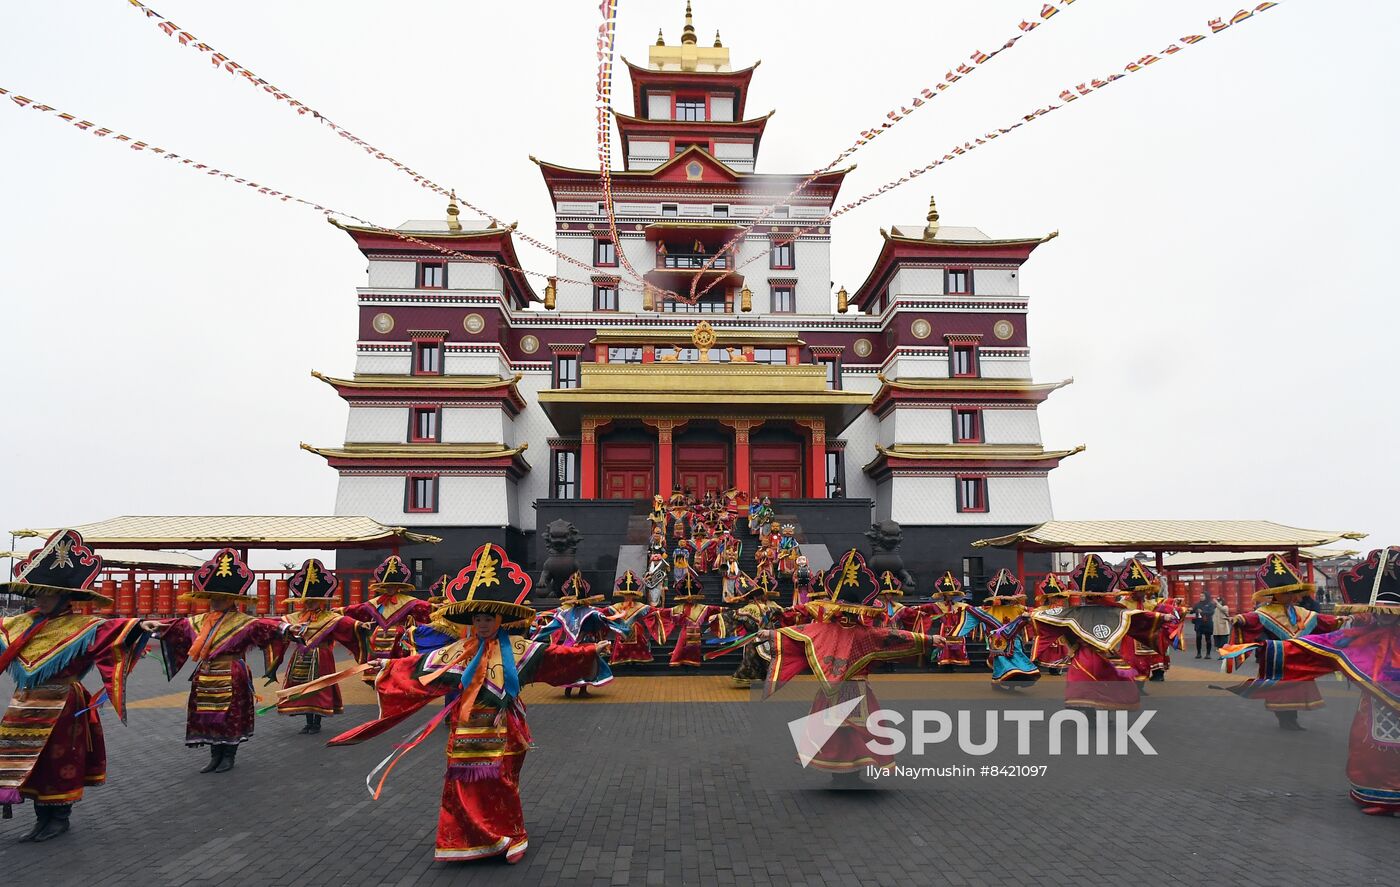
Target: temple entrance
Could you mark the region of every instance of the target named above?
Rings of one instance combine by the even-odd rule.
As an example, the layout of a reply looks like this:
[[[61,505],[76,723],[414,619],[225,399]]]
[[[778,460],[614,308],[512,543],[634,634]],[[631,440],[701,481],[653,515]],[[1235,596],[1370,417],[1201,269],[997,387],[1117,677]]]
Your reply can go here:
[[[690,490],[697,498],[712,490],[719,494],[730,487],[730,443],[728,435],[716,426],[701,425],[697,427],[689,427],[675,435],[674,452],[676,483],[680,491]]]
[[[654,443],[645,433],[635,429],[624,429],[611,433],[602,443],[600,449],[600,474],[601,478],[600,499],[649,499],[656,492]]]
[[[803,494],[803,443],[799,434],[786,429],[765,427],[753,433],[751,440],[751,495],[755,498],[766,496],[773,498],[800,498]]]

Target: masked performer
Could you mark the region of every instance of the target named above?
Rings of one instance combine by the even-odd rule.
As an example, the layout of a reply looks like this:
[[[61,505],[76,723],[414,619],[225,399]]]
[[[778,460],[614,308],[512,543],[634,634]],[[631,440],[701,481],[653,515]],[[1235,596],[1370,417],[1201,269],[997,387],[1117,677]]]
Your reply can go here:
[[[973,616],[985,626],[987,641],[987,663],[992,672],[994,686],[1003,689],[1027,686],[1040,678],[1040,672],[1028,655],[1025,634],[1028,621],[1025,596],[1019,579],[1003,568],[988,583],[989,596],[977,607],[970,609]]]
[[[932,602],[921,609],[927,614],[931,629],[941,636],[945,642],[933,651],[933,663],[946,668],[969,665],[970,661],[967,651],[967,642],[979,625],[970,610],[961,583],[949,570],[934,583]]]
[[[1232,645],[1253,644],[1266,639],[1282,640],[1334,631],[1342,621],[1336,616],[1318,613],[1296,604],[1302,593],[1312,592],[1316,586],[1304,581],[1281,554],[1270,554],[1256,572],[1254,599],[1259,605],[1253,612],[1232,616]],[[1303,730],[1298,721],[1298,712],[1324,707],[1325,703],[1314,681],[1291,680],[1267,689],[1256,689],[1250,697],[1264,700],[1266,708],[1274,713],[1281,730]],[[1225,660],[1225,669],[1232,672],[1239,658],[1238,652]]]
[[[391,555],[375,569],[369,588],[371,599],[344,609],[344,614],[360,622],[374,623],[369,636],[368,658],[397,658],[408,654],[409,650],[404,641],[404,635],[411,622],[426,623],[431,621],[431,606],[425,601],[412,596],[417,587],[413,584],[411,571],[398,555]]]
[[[651,606],[658,609],[664,607],[670,567],[663,552],[652,551],[649,555],[649,561],[646,573],[642,580],[646,591],[648,601]]]
[[[1036,587],[1036,607],[1029,612],[1029,619],[1026,630],[1032,661],[1052,674],[1061,675],[1068,666],[1071,654],[1060,632],[1042,633],[1035,618],[1036,613],[1051,609],[1060,609],[1070,602],[1070,594],[1061,576],[1050,572]]]
[[[771,639],[774,651],[766,682],[766,692],[769,696],[798,674],[811,668],[818,680],[818,692],[811,709],[811,714],[825,713],[840,724],[823,743],[812,736],[797,737],[799,757],[808,766],[843,777],[842,781],[857,780],[862,769],[869,765],[888,766],[894,756],[874,753],[867,746],[874,738],[865,724],[870,711],[880,708],[865,678],[874,662],[925,656],[928,647],[943,643],[940,637],[917,634],[873,623],[881,611],[865,603],[877,593],[876,580],[859,551],[851,549],[827,572],[826,598],[809,603],[816,617],[809,622],[760,633],[759,640]]]
[[[1244,697],[1255,698],[1287,683],[1307,682],[1333,672],[1340,672],[1362,691],[1350,733],[1347,772],[1351,797],[1366,814],[1400,816],[1400,547],[1372,551],[1364,562],[1338,576],[1345,602],[1336,609],[1351,616],[1344,627],[1322,634],[1298,635],[1285,639],[1268,638],[1237,652],[1228,646],[1226,654],[1259,650],[1259,678],[1232,689]]]
[[[0,807],[8,820],[13,806],[28,798],[35,804],[36,822],[20,841],[45,842],[68,831],[72,806],[83,798],[85,787],[104,784],[107,770],[104,736],[97,709],[82,681],[95,665],[107,697],[120,720],[126,721],[126,678],[145,650],[150,626],[133,619],[114,619],[74,614],[72,601],[84,601],[110,606],[113,601],[91,589],[103,563],[99,556],[86,547],[76,530],[61,530],[48,537],[44,545],[15,566],[15,579],[0,586],[1,591],[33,600],[34,609],[0,620],[0,673],[8,672],[15,684],[14,694],[0,721]]]
[[[699,667],[702,663],[704,632],[711,618],[720,613],[721,608],[704,603],[705,596],[696,578],[690,573],[683,582],[672,589],[672,598],[677,605],[665,612],[669,635],[674,636],[675,642],[670,662],[671,667],[684,666]]]
[[[1039,609],[1032,616],[1042,639],[1060,640],[1068,651],[1069,659],[1064,692],[1066,707],[1102,710],[1137,710],[1140,706],[1139,673],[1122,654],[1124,640],[1152,645],[1158,637],[1164,618],[1161,614],[1128,608],[1116,599],[1120,584],[1119,577],[1096,554],[1089,554],[1069,577],[1069,590],[1081,596],[1080,604]]]
[[[282,617],[289,639],[285,660],[288,665],[282,689],[289,690],[335,673],[334,645],[338,643],[358,662],[364,659],[369,626],[332,611],[339,598],[339,580],[320,560],[314,558],[306,560],[290,581],[292,598],[299,603],[299,608]],[[277,711],[281,714],[306,718],[301,734],[319,734],[323,717],[343,713],[343,703],[340,686],[332,685],[301,696],[284,696],[277,702]],[[282,663],[280,659],[271,669],[274,675]]]
[[[614,646],[610,661],[612,665],[636,662],[653,662],[651,646],[653,638],[659,643],[665,642],[665,634],[658,611],[650,605],[642,603],[643,587],[635,572],[628,570],[615,583],[614,597],[620,600],[605,610],[604,615],[620,636]]]
[[[792,607],[798,607],[806,604],[819,584],[814,573],[811,569],[809,561],[805,554],[799,554],[795,560],[795,571],[792,578],[793,588]]]
[[[534,632],[533,640],[546,641],[553,646],[573,646],[596,643],[617,629],[595,605],[604,599],[603,595],[590,595],[590,586],[580,573],[575,572],[565,581],[559,607],[554,611],[551,620]],[[564,686],[564,697],[570,697],[573,689],[578,688],[580,698],[589,696],[589,686],[599,686],[612,680],[613,676],[609,673],[592,681],[582,680]]]
[[[192,599],[209,601],[209,611],[161,623],[157,631],[168,680],[188,661],[194,662],[187,713],[185,745],[192,748],[208,745],[211,759],[199,772],[226,772],[233,769],[239,745],[252,738],[254,730],[254,701],[253,676],[244,658],[251,648],[262,648],[266,681],[274,682],[273,666],[280,654],[287,625],[279,620],[249,616],[238,607],[255,602],[253,573],[233,549],[224,548],[194,572]]]
[[[802,552],[795,536],[796,528],[791,524],[782,524],[781,529],[781,534],[777,542],[775,558],[777,573],[790,577],[794,575],[796,570],[796,558]]]
[[[529,577],[490,542],[475,551],[471,563],[449,583],[438,621],[460,638],[433,652],[384,662],[374,684],[379,700],[379,718],[331,740],[331,746],[354,744],[390,730],[436,698],[457,694],[434,719],[383,763],[385,777],[399,758],[419,743],[443,720],[448,724],[447,769],[438,814],[435,859],[455,862],[503,855],[507,863],[519,863],[528,847],[519,793],[520,772],[531,740],[524,704],[518,699],[523,685],[538,681],[558,686],[598,682],[610,675],[604,657],[611,644],[542,645],[509,632],[530,623],[534,612],[525,602],[531,586]]]

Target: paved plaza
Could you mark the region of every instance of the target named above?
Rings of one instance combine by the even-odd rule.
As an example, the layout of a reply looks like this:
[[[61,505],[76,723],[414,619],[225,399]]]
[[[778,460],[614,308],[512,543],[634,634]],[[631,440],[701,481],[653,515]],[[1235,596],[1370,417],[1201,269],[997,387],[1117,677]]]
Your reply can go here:
[[[433,835],[443,764],[440,743],[434,736],[397,767],[381,800],[370,800],[364,778],[407,727],[355,748],[325,749],[323,739],[374,716],[369,692],[357,686],[347,692],[348,709],[320,737],[298,736],[299,720],[265,715],[230,775],[199,775],[208,753],[182,747],[186,675],[167,684],[153,660],[134,674],[128,728],[104,712],[110,760],[109,784],[92,790],[75,811],[73,833],[45,845],[16,844],[33,816],[28,805],[0,825],[0,864],[11,884],[297,885],[542,884],[1081,884],[1085,883],[1278,885],[1392,883],[1400,851],[1400,820],[1364,817],[1347,798],[1343,766],[1355,695],[1338,682],[1325,685],[1329,707],[1303,716],[1307,732],[1282,734],[1262,707],[1209,688],[1223,676],[1180,655],[1169,682],[1152,686],[1153,699],[1199,698],[1201,707],[1163,711],[1152,725],[1154,741],[1174,750],[1157,764],[1180,774],[1136,784],[1120,765],[1050,761],[1072,776],[1013,781],[974,777],[868,791],[831,791],[828,777],[794,770],[797,779],[756,772],[752,697],[717,676],[622,677],[587,701],[564,700],[554,688],[527,688],[536,748],[525,765],[522,789],[531,849],[518,867],[497,860],[451,865],[432,862]],[[882,700],[921,686],[974,698],[994,696],[983,675],[886,676],[872,683]],[[1023,697],[1056,708],[1062,687],[1048,678]],[[791,747],[768,752],[788,759]]]

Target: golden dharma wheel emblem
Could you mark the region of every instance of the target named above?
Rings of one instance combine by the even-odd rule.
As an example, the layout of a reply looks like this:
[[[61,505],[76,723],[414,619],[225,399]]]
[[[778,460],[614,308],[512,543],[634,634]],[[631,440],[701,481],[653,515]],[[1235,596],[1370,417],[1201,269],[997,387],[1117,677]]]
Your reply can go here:
[[[869,339],[864,338],[860,338],[854,341],[852,348],[855,354],[860,357],[867,357],[873,352],[873,347]]]
[[[466,331],[471,334],[476,334],[481,332],[485,326],[484,318],[479,313],[470,313],[463,319],[463,326]]]
[[[520,347],[523,352],[527,354],[533,354],[537,352],[539,348],[539,341],[535,335],[526,335],[520,341]]]
[[[717,343],[717,335],[708,321],[701,321],[696,327],[692,336],[692,344],[703,354],[707,353]]]
[[[1011,321],[1003,319],[996,322],[993,327],[993,332],[996,337],[1001,340],[1009,340],[1014,334],[1015,328]]]
[[[920,318],[915,320],[911,325],[911,334],[916,338],[921,340],[928,338],[932,331],[930,323],[925,319]]]
[[[393,330],[395,324],[394,319],[390,314],[381,312],[375,315],[372,321],[373,330],[381,334],[387,334]]]

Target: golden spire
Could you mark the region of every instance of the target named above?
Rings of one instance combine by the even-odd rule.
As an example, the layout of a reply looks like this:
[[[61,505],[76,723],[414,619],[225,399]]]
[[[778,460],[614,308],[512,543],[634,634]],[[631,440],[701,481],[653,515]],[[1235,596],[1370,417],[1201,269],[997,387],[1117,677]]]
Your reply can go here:
[[[930,195],[929,208],[926,218],[927,223],[924,234],[924,239],[934,239],[939,227],[939,214],[937,210],[934,196]]]
[[[697,43],[697,36],[693,24],[693,18],[691,4],[690,0],[687,0],[685,16],[685,23],[681,40],[682,44],[688,44],[692,45]]]
[[[715,38],[713,46],[717,48],[722,48],[723,45],[721,41],[720,34],[719,30],[716,30]]]
[[[660,46],[666,46],[663,33],[662,28],[658,28],[658,33],[655,45]]]
[[[461,231],[462,227],[458,218],[460,212],[455,195],[455,189],[451,189],[449,196],[449,203],[447,209],[447,220],[449,231]]]

